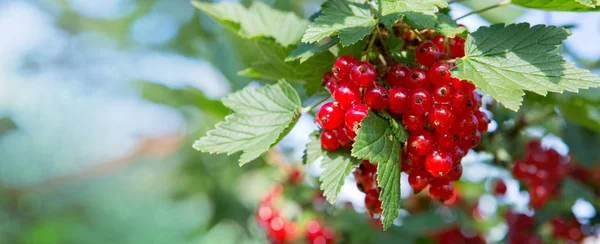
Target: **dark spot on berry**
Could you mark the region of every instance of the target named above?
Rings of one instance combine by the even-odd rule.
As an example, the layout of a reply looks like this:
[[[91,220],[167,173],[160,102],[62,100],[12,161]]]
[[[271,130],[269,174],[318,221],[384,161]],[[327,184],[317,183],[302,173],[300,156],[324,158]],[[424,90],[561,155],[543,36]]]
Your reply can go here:
[[[446,76],[446,74],[447,74],[445,70],[441,70],[443,71],[440,71],[440,75],[442,76]]]
[[[423,47],[419,49],[419,52],[422,53],[426,53],[427,52],[427,48]]]

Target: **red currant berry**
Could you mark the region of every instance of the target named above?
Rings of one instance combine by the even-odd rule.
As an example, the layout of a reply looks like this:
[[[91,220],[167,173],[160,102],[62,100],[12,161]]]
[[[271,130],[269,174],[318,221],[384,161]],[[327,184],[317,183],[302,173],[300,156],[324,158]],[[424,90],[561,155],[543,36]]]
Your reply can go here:
[[[333,93],[338,84],[338,80],[335,77],[331,71],[329,71],[325,73],[322,78],[322,85],[328,90],[330,94],[334,94]]]
[[[333,130],[323,130],[321,133],[320,138],[321,146],[325,149],[329,151],[333,151],[339,148],[340,144]]]
[[[338,105],[333,102],[326,102],[317,112],[316,117],[318,124],[325,129],[333,129],[337,127],[343,123],[344,119],[344,112]]]
[[[348,129],[354,132],[356,132],[360,127],[360,123],[367,115],[368,117],[368,108],[366,105],[362,104],[356,104],[350,109],[346,112],[345,117],[345,124]]]
[[[408,143],[409,151],[416,155],[422,155],[420,156],[426,155],[432,151],[434,146],[434,139],[433,135],[429,132],[425,131],[420,132],[422,133],[412,133],[408,138]]]
[[[382,212],[381,206],[381,202],[379,199],[379,191],[375,189],[372,189],[366,192],[365,201],[365,206],[371,214],[381,214]]]
[[[450,104],[453,96],[454,90],[451,86],[447,85],[442,85],[444,86],[439,86],[433,89],[433,98],[434,102],[442,104]]]
[[[373,65],[367,62],[359,62],[358,64],[351,68],[350,77],[354,82],[356,84],[361,87],[366,88],[373,86],[377,76],[376,71]]]
[[[389,102],[389,96],[388,91],[384,87],[379,85],[375,85],[367,90],[365,93],[364,98],[365,96],[365,102],[367,106],[374,110],[380,110],[384,109],[388,106]]]
[[[512,171],[515,178],[521,180],[525,180],[529,175],[529,165],[524,162],[520,161],[517,161],[513,166],[513,167]]]
[[[408,91],[403,87],[398,86],[396,87],[392,87],[389,91],[389,111],[394,114],[401,114],[405,113],[408,109]]]
[[[477,131],[477,118],[472,114],[466,114],[465,116],[455,121],[454,125],[452,127],[453,132],[459,136],[464,137],[471,136],[469,135],[474,135]]]
[[[548,188],[544,185],[534,185],[529,188],[530,200],[530,202],[533,208],[538,209],[544,206],[548,200],[550,195],[550,192]]]
[[[417,170],[411,173],[410,173],[408,177],[408,181],[411,187],[416,191],[421,191],[426,188],[429,184],[431,177],[426,171],[422,170]]]
[[[475,85],[465,80],[461,80],[457,78],[451,78],[451,83],[455,90],[457,91],[464,92],[466,93],[475,91],[476,88]]]
[[[440,34],[435,36],[431,39],[431,43],[432,42],[437,46],[440,53],[444,53],[445,51],[445,41],[446,37],[443,35]]]
[[[424,128],[426,124],[426,119],[424,116],[415,114],[413,113],[404,113],[402,117],[402,123],[406,128],[409,132],[414,133],[424,130]]]
[[[433,64],[429,70],[427,75],[430,81],[437,86],[440,86],[449,84],[451,80],[451,75],[450,71],[451,67],[448,63],[442,62],[437,62]]]
[[[451,133],[442,133],[438,132],[435,136],[436,136],[437,147],[444,150],[451,151],[458,146],[458,141],[460,138],[456,136]]]
[[[451,107],[447,105],[440,104],[434,106],[432,110],[429,112],[428,117],[429,122],[433,128],[437,131],[442,133],[446,133],[450,131],[450,127],[454,124],[454,114],[452,111]]]
[[[428,88],[430,84],[427,75],[427,71],[421,68],[415,68],[410,71],[408,81],[407,79],[406,85],[409,89],[422,88]]]
[[[271,206],[267,205],[261,205],[257,211],[256,215],[256,219],[260,227],[267,227],[271,219],[277,216],[278,216],[278,214]]]
[[[402,86],[407,83],[410,75],[410,71],[409,67],[403,64],[393,64],[390,68],[387,74],[387,83],[391,86]]]
[[[470,135],[468,139],[470,143],[469,145],[470,147],[468,148],[474,148],[478,145],[479,145],[481,138],[481,133],[479,131],[475,131],[475,134]]]
[[[454,163],[454,164],[451,169],[447,174],[445,177],[449,180],[452,181],[458,181],[461,177],[463,172],[463,168],[461,163]]]
[[[335,129],[334,128],[334,132],[341,147],[348,147],[352,145],[352,143],[350,139],[347,135],[347,129],[345,125],[341,125]]]
[[[478,122],[478,126],[477,130],[481,133],[483,133],[487,132],[488,128],[489,121],[488,117],[486,113],[482,111],[478,111],[474,113],[476,117]]]
[[[428,154],[425,160],[425,168],[432,176],[437,177],[444,177],[450,170],[453,164],[451,154],[445,151],[437,150]]]
[[[421,44],[416,48],[415,59],[417,62],[423,65],[428,66],[432,65],[438,59],[439,51],[437,45],[433,43],[428,41]]]
[[[427,90],[420,88],[418,88],[413,91],[410,95],[408,105],[409,103],[409,110],[414,113],[419,115],[423,114],[431,109],[433,104],[433,100],[431,95]]]
[[[276,242],[281,242],[285,241],[286,234],[285,231],[285,220],[280,217],[276,217],[272,219],[271,220],[268,227],[268,234],[271,239]]]
[[[350,74],[352,67],[356,65],[359,61],[357,59],[351,56],[340,56],[335,60],[334,65],[332,71],[335,76],[341,81],[345,81],[350,79]]]
[[[501,196],[505,195],[506,191],[507,191],[507,187],[503,180],[499,180],[494,183],[493,193],[496,195]]]
[[[429,193],[432,198],[442,200],[447,200],[451,198],[454,193],[454,190],[451,182],[445,179],[436,179],[430,183]]]
[[[416,170],[422,169],[424,164],[424,156],[420,156],[415,154],[411,152],[411,153],[404,151],[402,157],[402,171],[409,173]]]
[[[454,148],[449,152],[451,152],[452,162],[455,163],[459,163],[463,157],[467,154],[468,150],[468,149],[466,150],[459,146],[458,146]],[[458,140],[460,140],[459,138]]]
[[[340,106],[343,110],[347,110],[353,106],[354,104],[358,104],[360,101],[362,96],[358,87],[353,84],[344,84],[346,85],[341,85],[337,87],[333,95],[334,99]]]
[[[449,40],[449,46],[451,55],[456,58],[463,57],[465,56],[465,40],[462,38],[458,36],[455,36],[455,37]]]

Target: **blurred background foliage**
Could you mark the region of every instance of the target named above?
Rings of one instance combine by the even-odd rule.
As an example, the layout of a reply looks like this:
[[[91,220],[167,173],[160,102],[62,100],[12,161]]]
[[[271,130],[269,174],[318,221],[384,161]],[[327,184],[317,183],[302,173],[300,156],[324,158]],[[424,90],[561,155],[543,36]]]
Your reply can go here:
[[[240,168],[234,156],[200,154],[191,148],[192,143],[229,112],[218,99],[247,85],[258,86],[260,81],[238,76],[248,55],[233,34],[196,9],[187,0],[0,0],[0,191],[0,243],[264,243],[266,238],[255,226],[252,215],[260,199],[273,183],[284,180],[285,174],[269,155]],[[366,222],[362,213],[342,211],[331,223],[340,231],[362,230],[345,239],[363,243],[370,241],[397,243],[400,235],[408,244],[429,230],[456,221],[488,233],[486,237],[492,241],[499,241],[506,230],[502,225],[501,210],[488,193],[491,178],[508,178],[508,172],[497,169],[513,160],[502,152],[518,152],[521,145],[501,136],[482,140],[490,151],[506,162],[496,162],[473,156],[465,165],[465,181],[458,186],[468,200],[483,202],[490,217],[477,225],[458,210],[448,221],[440,211],[404,217],[403,223],[385,233],[379,233]],[[516,117],[532,121],[531,135],[549,134],[564,138],[570,151],[587,166],[593,166],[598,157],[600,122],[597,89],[582,97],[556,96],[527,98],[525,108],[518,113],[502,109],[493,112],[497,127],[514,125]],[[471,30],[486,23],[523,21],[546,22],[576,28],[585,18],[505,7],[463,20]],[[311,117],[305,117],[276,150],[287,156],[286,163],[298,164],[308,133],[315,128]],[[269,5],[306,18],[317,10],[322,1],[264,0]],[[564,48],[571,59],[588,68],[597,69],[600,52],[596,46],[592,51],[577,49],[578,40]],[[342,191],[340,201],[350,201],[360,211],[361,196],[349,179]],[[512,205],[526,209],[526,196],[519,192],[516,180],[509,183]],[[455,17],[488,4],[473,0],[457,5]],[[309,188],[316,188],[317,167],[308,167],[305,183]],[[547,111],[575,119],[567,124],[562,120],[544,120]],[[591,40],[598,40],[600,18],[594,18],[594,24]],[[586,219],[597,217],[595,211],[588,209]],[[591,36],[580,35],[573,38],[584,39]],[[247,7],[253,1],[242,0]],[[590,114],[583,119],[581,113]]]

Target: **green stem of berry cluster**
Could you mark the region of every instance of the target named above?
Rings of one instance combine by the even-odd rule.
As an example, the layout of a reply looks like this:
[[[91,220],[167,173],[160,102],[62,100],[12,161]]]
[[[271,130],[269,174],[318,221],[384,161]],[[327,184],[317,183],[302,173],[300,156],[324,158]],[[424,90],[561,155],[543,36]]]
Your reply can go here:
[[[484,12],[498,7],[505,6],[511,4],[511,0],[506,0],[501,2],[490,6],[485,8],[470,12],[462,16],[457,18],[456,20],[459,20],[469,16],[473,14],[476,14]]]
[[[303,107],[301,110],[301,114],[304,114],[312,110],[317,107],[317,106],[330,98],[330,96],[328,95],[318,100],[312,104],[306,107]]]

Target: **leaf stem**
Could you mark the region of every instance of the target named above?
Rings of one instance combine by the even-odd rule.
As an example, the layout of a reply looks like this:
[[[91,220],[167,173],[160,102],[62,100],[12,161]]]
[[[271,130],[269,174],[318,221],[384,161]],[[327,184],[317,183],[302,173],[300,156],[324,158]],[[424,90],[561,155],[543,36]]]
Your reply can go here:
[[[365,51],[367,54],[368,56],[368,52],[371,51],[372,48],[375,40],[377,36],[375,34],[371,34],[371,38],[368,45],[366,50]]]
[[[376,28],[378,34],[379,40],[381,44],[383,50],[383,54],[390,59],[387,60],[392,61],[391,54],[391,53],[385,41],[384,40],[383,35],[382,35],[378,24]],[[386,67],[387,65],[387,64],[384,60],[384,62],[382,62]],[[380,55],[381,57],[381,54]]]
[[[482,9],[476,10],[468,13],[462,16],[457,18],[456,20],[459,20],[464,18],[473,14],[478,14],[495,8],[511,4],[511,0],[506,0],[499,3],[486,7]]]
[[[306,113],[310,111],[316,107],[320,104],[328,99],[329,99],[330,95],[326,96],[312,104],[308,106],[301,109],[301,114],[302,114]]]

